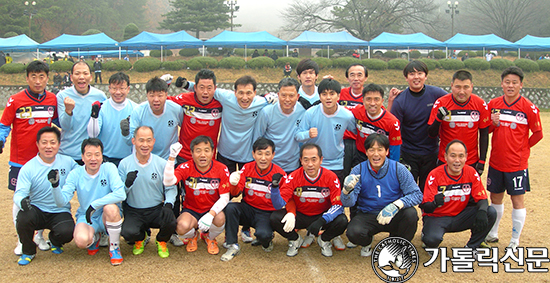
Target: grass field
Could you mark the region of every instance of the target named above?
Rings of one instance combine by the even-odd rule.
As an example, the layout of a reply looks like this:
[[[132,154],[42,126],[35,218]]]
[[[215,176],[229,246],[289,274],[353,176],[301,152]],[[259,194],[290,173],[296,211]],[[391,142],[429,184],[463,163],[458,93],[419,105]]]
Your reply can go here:
[[[11,216],[13,193],[6,189],[6,185],[0,191],[0,228],[0,237],[2,241],[0,248],[0,273],[2,282],[175,282],[375,282],[381,282],[374,273],[371,267],[371,258],[363,258],[359,256],[359,248],[335,251],[332,258],[322,257],[317,243],[306,249],[301,249],[295,258],[286,257],[287,241],[277,234],[274,240],[275,248],[271,253],[265,253],[261,248],[242,243],[242,253],[229,262],[220,262],[220,256],[226,251],[220,246],[223,242],[223,235],[219,236],[220,254],[215,256],[207,254],[205,242],[199,243],[198,251],[188,254],[183,246],[178,248],[169,245],[171,256],[165,260],[157,256],[155,244],[149,244],[142,255],[136,256],[132,255],[131,246],[122,243],[122,252],[125,262],[120,266],[114,267],[110,265],[107,248],[103,248],[94,256],[87,255],[86,251],[78,249],[73,242],[66,244],[64,254],[55,255],[50,252],[38,251],[37,256],[28,267],[17,266],[17,257],[12,253],[17,239]],[[550,239],[546,231],[550,224],[550,176],[547,169],[550,152],[550,128],[550,112],[541,113],[545,138],[532,149],[529,168],[532,192],[526,196],[527,218],[521,239],[521,246],[550,248]],[[439,260],[427,268],[421,265],[431,258],[421,249],[420,234],[422,223],[418,223],[418,231],[413,241],[419,252],[420,258],[420,265],[417,272],[409,282],[550,282],[549,273],[525,273],[505,274],[503,264],[499,264],[499,273],[493,274],[490,267],[479,267],[475,265],[473,273],[453,273],[451,263],[447,263],[448,273],[441,273]],[[506,199],[505,211],[500,228],[500,242],[492,246],[499,247],[499,259],[503,256],[511,234],[511,203]],[[463,247],[469,237],[469,232],[447,234],[441,246],[454,247]],[[7,184],[9,142],[0,158],[0,183]],[[383,233],[374,238],[374,244],[387,235]],[[73,213],[78,206],[77,202],[73,199]],[[550,264],[544,263],[543,268],[550,268]],[[482,178],[485,184],[486,173]]]

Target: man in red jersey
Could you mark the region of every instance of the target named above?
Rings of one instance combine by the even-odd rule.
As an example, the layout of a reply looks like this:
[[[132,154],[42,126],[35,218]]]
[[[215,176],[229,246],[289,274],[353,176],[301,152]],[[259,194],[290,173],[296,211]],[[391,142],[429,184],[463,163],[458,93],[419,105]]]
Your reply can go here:
[[[8,189],[15,191],[19,172],[22,166],[37,155],[38,149],[35,140],[28,137],[35,137],[40,129],[47,126],[51,126],[53,122],[58,124],[57,109],[57,100],[55,94],[45,90],[48,81],[49,67],[47,64],[41,61],[34,61],[29,63],[26,69],[26,80],[28,84],[27,88],[10,97],[3,112],[0,122],[0,153],[3,152],[4,145],[9,134],[13,127],[10,150],[10,159],[9,163],[10,167],[8,181]],[[41,229],[35,237],[35,241],[41,250],[48,250],[50,247],[42,236],[42,231]],[[14,204],[12,209],[14,225],[20,208]],[[13,253],[17,255],[22,255],[22,246],[19,241]]]
[[[230,202],[225,209],[226,219],[226,243],[228,247],[227,251],[221,258],[222,261],[229,261],[240,252],[237,235],[240,224],[255,228],[255,235],[263,247],[264,251],[269,252],[273,249],[273,231],[270,224],[270,217],[274,209],[271,199],[271,182],[274,174],[285,175],[285,171],[280,167],[272,163],[275,151],[275,145],[273,141],[265,138],[258,138],[253,145],[253,156],[255,161],[248,163],[239,171],[235,171],[230,175],[231,191],[231,196],[238,196],[242,191],[243,195],[241,202]]]
[[[539,110],[531,101],[521,95],[520,91],[523,86],[523,73],[520,68],[513,66],[504,70],[501,76],[504,95],[493,99],[489,102],[492,124],[489,130],[492,134],[492,148],[488,172],[487,185],[492,205],[497,210],[497,219],[485,241],[490,242],[498,242],[498,226],[504,210],[503,200],[505,191],[510,195],[513,207],[512,214],[512,236],[509,247],[516,249],[519,244],[519,240],[526,216],[524,201],[525,192],[530,191],[528,168],[528,160],[530,153],[530,148],[539,142],[543,136]],[[532,132],[530,137],[528,131]]]
[[[485,238],[494,223],[496,216],[495,208],[488,206],[487,195],[482,183],[480,177],[474,168],[470,166],[465,166],[468,157],[467,146],[461,141],[456,139],[447,143],[444,157],[447,163],[440,166],[430,172],[424,191],[423,201],[420,206],[423,210],[423,219],[422,242],[429,248],[437,248],[441,242],[445,233],[452,232],[458,232],[470,229],[472,233],[466,247],[477,249]],[[476,206],[468,205],[469,202],[475,202]]]
[[[175,158],[180,151],[182,147],[178,142],[170,146],[170,155],[165,168],[163,182],[165,186],[171,186],[181,181],[185,181],[185,198],[182,204],[183,208],[181,214],[177,219],[176,233],[184,238],[190,239],[186,247],[188,252],[193,252],[197,250],[197,242],[199,233],[196,229],[206,233],[205,239],[209,254],[219,254],[219,249],[215,238],[222,233],[225,225],[225,216],[223,210],[229,201],[229,173],[227,167],[221,163],[212,159],[214,152],[214,147],[212,139],[206,136],[198,136],[191,142],[190,147],[192,154],[192,160],[183,163],[174,170]]]
[[[471,73],[465,70],[459,70],[453,75],[451,86],[452,93],[439,98],[434,104],[432,108],[430,118],[428,122],[429,126],[428,131],[429,135],[435,139],[439,134],[440,140],[438,159],[438,165],[445,164],[445,150],[448,143],[454,139],[459,139],[465,143],[468,151],[468,157],[466,164],[474,167],[480,176],[483,174],[488,147],[488,137],[490,121],[490,116],[487,104],[479,96],[472,94],[473,86]]]
[[[340,183],[335,173],[321,166],[323,158],[321,147],[316,144],[306,143],[301,147],[300,156],[302,167],[294,171],[285,179],[281,180],[282,176],[278,175],[273,176],[271,194],[271,199],[274,207],[279,210],[272,213],[270,219],[272,228],[290,241],[287,256],[297,256],[298,249],[302,246],[303,238],[294,230],[306,228],[308,234],[318,236],[317,241],[321,249],[321,254],[328,257],[332,256],[332,246],[330,241],[344,232],[347,226],[348,220],[343,212],[343,208],[340,198]],[[319,235],[320,229],[324,229],[323,233]],[[286,205],[285,209],[280,208]],[[279,181],[281,186],[279,191]]]

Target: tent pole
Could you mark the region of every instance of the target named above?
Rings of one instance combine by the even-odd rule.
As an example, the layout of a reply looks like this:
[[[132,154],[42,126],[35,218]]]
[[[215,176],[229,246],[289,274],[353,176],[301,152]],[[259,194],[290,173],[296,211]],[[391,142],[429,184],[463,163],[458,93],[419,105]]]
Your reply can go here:
[[[289,47],[290,46],[286,45],[286,57],[289,57]]]
[[[119,60],[121,60],[121,48],[119,45]]]
[[[518,59],[522,58],[521,57],[521,56],[520,53],[521,55],[520,51],[521,53],[521,48],[518,47]]]
[[[327,58],[330,59],[330,46],[327,46]]]
[[[39,60],[39,48],[37,48],[36,57],[37,60]]]
[[[79,60],[80,58],[80,48],[78,48],[78,52],[77,52]]]
[[[247,61],[247,46],[245,43],[244,48],[244,52],[245,50],[244,54],[245,58],[244,57],[246,63]]]
[[[407,50],[407,58],[409,62],[410,60],[410,48],[408,45]]]
[[[163,62],[163,47],[161,44],[161,62]]]
[[[370,49],[370,43],[368,46],[368,59],[372,58],[371,57],[371,55],[370,52],[371,54]]]

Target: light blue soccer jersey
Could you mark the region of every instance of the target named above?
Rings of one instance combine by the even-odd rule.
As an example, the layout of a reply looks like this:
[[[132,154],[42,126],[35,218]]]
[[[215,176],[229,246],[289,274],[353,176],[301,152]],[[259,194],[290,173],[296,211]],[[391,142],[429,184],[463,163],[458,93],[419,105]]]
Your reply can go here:
[[[169,203],[174,204],[177,191],[176,185],[164,188],[163,179],[164,169],[167,161],[153,154],[150,157],[146,164],[140,164],[137,159],[135,153],[121,160],[118,168],[118,172],[123,182],[125,182],[128,173],[137,170],[138,174],[133,184],[129,189],[125,187],[127,196],[126,201],[130,207],[140,209],[153,207],[163,203]]]
[[[73,158],[61,154],[57,154],[53,163],[49,164],[45,163],[38,155],[27,162],[21,169],[18,176],[16,190],[13,198],[15,205],[20,206],[21,200],[29,195],[31,204],[39,208],[41,211],[49,213],[59,213],[66,212],[70,213],[71,206],[69,202],[60,207],[56,205],[52,191],[51,184],[48,180],[48,173],[53,169],[59,170],[59,187],[63,186],[69,174],[74,168],[79,167]]]
[[[308,96],[304,91],[301,85],[298,92],[298,93],[300,96],[307,100],[311,105],[320,99],[319,97],[318,88],[319,87],[315,86],[315,91],[312,96]]]
[[[61,143],[59,153],[67,155],[76,160],[81,160],[81,147],[82,141],[88,137],[87,127],[91,112],[91,106],[93,102],[98,101],[103,102],[106,98],[104,92],[94,87],[90,86],[89,91],[86,95],[79,94],[73,86],[62,91],[57,94],[57,105],[60,124],[62,129],[61,136]],[[65,111],[64,100],[67,96],[75,101],[75,107],[71,117]]]
[[[297,142],[310,143],[315,143],[321,147],[323,155],[323,159],[322,166],[330,170],[343,170],[343,165],[344,147],[343,136],[346,129],[356,133],[355,120],[353,114],[342,106],[338,105],[338,109],[333,115],[328,115],[324,113],[322,103],[308,109],[305,113],[300,123],[296,138]],[[318,134],[317,138],[309,139],[309,128],[317,128]]]

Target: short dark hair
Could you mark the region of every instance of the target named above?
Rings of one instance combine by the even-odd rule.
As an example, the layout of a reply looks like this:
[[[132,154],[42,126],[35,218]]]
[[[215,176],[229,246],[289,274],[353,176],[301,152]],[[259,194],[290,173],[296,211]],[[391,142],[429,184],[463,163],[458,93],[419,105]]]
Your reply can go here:
[[[309,149],[315,148],[317,149],[319,158],[323,157],[322,150],[320,146],[314,143],[305,143],[300,149],[300,158],[304,157],[303,156],[303,151]]]
[[[190,145],[190,148],[192,152],[194,151],[194,147],[199,144],[201,143],[205,143],[209,144],[212,149],[214,148],[214,144],[211,138],[207,136],[203,135],[200,135],[193,139]]]
[[[260,136],[253,144],[253,151],[255,152],[258,150],[264,150],[270,147],[272,148],[272,152],[275,152],[275,145],[273,141],[269,139],[261,137]]]
[[[213,71],[212,71],[208,69],[202,69],[196,74],[195,79],[195,84],[198,84],[200,79],[210,79],[212,80],[214,85],[216,85],[216,77]]]
[[[463,141],[457,139],[453,139],[455,140],[450,141],[447,145],[445,149],[445,153],[448,154],[448,153],[450,146],[456,143],[457,143],[461,144],[464,148],[466,153],[467,153],[467,148]]]
[[[133,136],[135,138],[138,131],[143,128],[143,129],[147,129],[151,130],[151,131],[154,137],[154,131],[152,127],[146,125],[142,125],[135,129]]]
[[[167,92],[168,90],[168,85],[165,81],[161,79],[157,76],[155,76],[155,77],[149,80],[146,84],[146,91],[147,93],[152,92]]]
[[[416,71],[420,72],[424,72],[427,76],[428,74],[428,68],[426,64],[424,62],[416,60],[414,60],[412,61],[406,65],[403,71],[403,74],[406,78],[410,72],[411,73],[412,73]]]
[[[296,79],[287,77],[288,78],[283,78],[279,83],[278,87],[279,91],[282,87],[294,86],[296,89],[296,91],[299,91],[300,85],[298,81]]]
[[[314,70],[316,75],[320,74],[319,73],[319,65],[314,61],[310,59],[302,59],[298,64],[296,68],[296,73],[297,71],[298,76],[301,75],[302,72],[306,70],[312,69]]]
[[[501,75],[501,80],[504,80],[504,77],[511,74],[513,75],[517,75],[520,79],[520,82],[523,82],[524,74],[521,68],[520,68],[516,66],[513,66],[506,68]]]
[[[389,149],[390,145],[389,139],[386,135],[377,133],[374,133],[369,135],[366,139],[364,143],[365,150],[367,150],[374,146],[377,143],[382,146],[387,150]]]
[[[101,140],[97,138],[86,138],[88,139],[84,139],[81,146],[81,153],[84,154],[85,152],[85,147],[89,145],[90,146],[99,146],[101,150],[102,154],[104,148],[103,144]]]
[[[359,66],[364,68],[365,77],[368,77],[368,72],[367,67],[360,63],[354,63],[350,65],[349,65],[345,72],[345,77],[348,78],[350,68],[354,67],[355,66]]]
[[[118,72],[114,74],[109,78],[109,84],[117,84],[125,82],[127,83],[127,86],[130,86],[130,79],[128,75],[122,72]]]
[[[49,65],[42,61],[36,60],[37,61],[33,61],[27,65],[26,72],[27,77],[32,73],[38,73],[45,72],[47,76],[49,73]]]
[[[245,75],[236,80],[234,84],[234,88],[235,92],[237,90],[237,86],[242,85],[240,86],[245,86],[249,84],[250,84],[253,86],[253,90],[256,91],[257,82],[256,81],[252,76],[246,75]]]
[[[473,77],[471,73],[469,71],[465,70],[459,70],[453,74],[452,78],[452,82],[453,82],[458,79],[458,80],[462,81],[471,80],[469,81],[473,82]]]
[[[364,87],[362,93],[363,97],[369,92],[376,92],[380,93],[380,94],[383,99],[384,95],[384,89],[379,85],[372,83],[370,83]]]
[[[41,138],[42,134],[47,133],[55,133],[57,137],[58,142],[60,142],[60,139],[61,133],[59,129],[55,127],[46,126],[46,127],[41,128],[37,133],[36,141],[39,142],[40,138]],[[35,60],[34,62],[36,62]]]
[[[92,71],[92,70],[90,65],[84,61],[79,61],[75,63],[74,63],[71,68],[71,74],[75,73],[74,72],[75,67],[80,64],[85,64],[88,68],[91,75]]]
[[[333,79],[327,78],[328,79],[324,79],[319,83],[318,88],[318,93],[320,94],[324,92],[326,90],[333,90],[339,94],[341,91],[341,86],[339,82]]]

